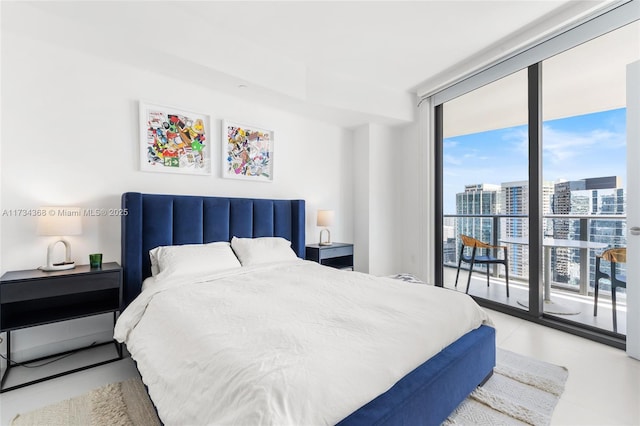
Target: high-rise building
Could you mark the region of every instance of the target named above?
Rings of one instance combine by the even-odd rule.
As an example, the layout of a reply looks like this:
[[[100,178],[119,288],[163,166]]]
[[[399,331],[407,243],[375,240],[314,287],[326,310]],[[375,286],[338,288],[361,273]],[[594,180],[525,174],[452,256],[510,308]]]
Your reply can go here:
[[[501,212],[506,215],[515,216],[529,215],[529,190],[528,181],[517,181],[515,182],[505,182],[501,184],[502,193],[501,202]],[[525,244],[514,244],[509,247],[509,272],[511,277],[517,277],[528,278],[529,270],[529,247]],[[506,217],[501,220],[500,235],[507,238],[527,238],[529,234],[529,222],[527,217]],[[551,202],[554,188],[553,183],[549,182],[543,182],[543,215],[551,214]],[[544,236],[548,234],[551,225],[545,220],[543,224],[543,230]]]
[[[501,186],[493,184],[475,184],[471,185],[466,185],[464,192],[456,194],[456,215],[474,215],[475,217],[462,217],[458,219],[456,226],[456,239],[461,234],[465,234],[484,241],[491,241],[492,231],[492,219],[477,217],[479,215],[494,215],[500,213],[500,196]]]
[[[465,185],[465,191],[461,193],[456,193],[456,215],[471,215],[475,217],[458,217],[456,225],[455,247],[461,247],[460,234],[468,235],[483,241],[492,241],[492,230],[493,226],[491,217],[478,217],[478,215],[494,215],[500,213],[500,196],[501,186],[493,184],[475,184],[471,185]]]
[[[621,186],[621,179],[615,175],[608,177],[589,178],[581,180],[560,182],[555,185],[555,193],[553,199],[553,214],[582,215],[608,215],[625,214],[625,203],[624,190]],[[626,221],[611,219],[590,219],[588,228],[585,221],[579,218],[556,219],[553,226],[553,238],[574,240],[587,239],[598,242],[605,242],[614,246],[623,246],[626,242],[625,237]],[[553,280],[560,283],[576,284],[579,276],[580,260],[579,250],[566,248],[554,248],[552,259]],[[590,253],[590,277],[589,282],[593,283],[594,253]]]
[[[626,247],[627,224],[626,220],[622,220],[609,217],[601,219],[592,219],[589,223],[589,235],[592,241],[606,243],[611,247]],[[592,191],[592,214],[609,216],[622,215],[626,214],[626,203],[625,192],[623,188],[616,188],[612,189],[601,189]],[[589,285],[593,288],[595,276],[595,253],[590,253],[589,272]],[[618,267],[618,274],[625,275],[625,265],[621,263]],[[609,272],[610,264],[605,262],[603,265],[603,272]],[[608,283],[600,286],[601,290],[606,292],[609,288]]]

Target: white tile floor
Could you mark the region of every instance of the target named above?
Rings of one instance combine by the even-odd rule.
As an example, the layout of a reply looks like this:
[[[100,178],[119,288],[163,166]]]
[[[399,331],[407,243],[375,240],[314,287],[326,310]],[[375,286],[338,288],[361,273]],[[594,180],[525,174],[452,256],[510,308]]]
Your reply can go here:
[[[497,343],[499,347],[566,367],[570,370],[566,388],[554,413],[552,425],[640,425],[640,361],[631,359],[622,351],[565,333],[496,312],[490,311],[497,329]],[[137,375],[133,362],[129,358],[120,361],[9,392],[0,395],[0,425],[9,425],[12,418],[18,413],[79,395],[101,385],[122,380]]]

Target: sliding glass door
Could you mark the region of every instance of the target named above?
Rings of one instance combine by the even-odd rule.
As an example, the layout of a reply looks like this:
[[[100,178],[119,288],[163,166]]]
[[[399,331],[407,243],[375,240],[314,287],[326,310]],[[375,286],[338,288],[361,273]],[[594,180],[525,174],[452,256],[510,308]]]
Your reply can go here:
[[[525,309],[528,304],[528,173],[527,72],[522,70],[443,104],[443,243],[444,287],[467,292],[471,295]],[[505,246],[505,240],[516,242],[507,248],[507,263],[493,265],[475,264],[470,275],[471,263],[466,259],[472,254],[470,247],[461,252],[462,236],[467,236],[494,246]],[[507,275],[508,267],[510,298],[506,293]],[[504,250],[497,249],[498,253],[501,260],[504,256]]]
[[[640,297],[630,297],[625,282],[640,283],[638,268],[628,268],[623,256],[611,258],[606,250],[615,249],[632,262],[640,256],[629,242],[631,225],[627,226],[627,206],[639,204],[629,187],[638,184],[627,177],[626,164],[640,164],[638,132],[627,134],[627,126],[640,120],[627,111],[629,64],[640,61],[640,12],[628,3],[535,48],[434,95],[437,150],[442,197],[437,202],[442,228],[441,250],[443,286],[456,291],[468,292],[482,304],[622,348],[628,331],[627,311],[640,318]],[[471,237],[488,245],[506,247],[506,265],[475,265],[471,274],[470,250],[463,248],[462,240]],[[501,258],[505,252],[490,253]],[[507,275],[510,293],[507,297]]]
[[[638,41],[640,22],[635,22],[554,56],[542,62],[543,116],[543,179],[551,183],[549,207],[545,212],[545,238],[554,244],[544,249],[550,268],[544,279],[550,281],[550,294],[545,295],[544,312],[549,315],[622,335],[626,334],[627,327],[626,314],[628,303],[625,287],[619,286],[609,278],[612,268],[612,263],[600,257],[605,250],[616,248],[626,248],[628,239],[626,208],[628,198],[626,112],[626,73],[627,65],[640,59],[640,47]],[[626,262],[613,265],[617,276],[626,276]]]

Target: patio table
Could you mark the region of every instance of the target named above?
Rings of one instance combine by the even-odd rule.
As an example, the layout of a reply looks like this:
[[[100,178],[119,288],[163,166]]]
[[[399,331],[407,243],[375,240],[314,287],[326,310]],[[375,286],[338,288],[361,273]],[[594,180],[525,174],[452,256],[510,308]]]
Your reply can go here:
[[[576,248],[585,252],[590,249],[603,249],[609,246],[605,243],[577,240],[548,238],[543,238],[544,274],[543,273],[544,290],[544,312],[565,315],[572,315],[579,314],[579,311],[572,310],[558,304],[551,300],[551,248],[555,247]],[[508,244],[512,244],[529,245],[529,238],[520,237],[510,237],[499,240],[503,243]],[[581,273],[580,280],[580,289],[586,292],[587,287],[586,274]],[[518,300],[519,304],[528,308],[529,304],[528,301],[522,301]]]

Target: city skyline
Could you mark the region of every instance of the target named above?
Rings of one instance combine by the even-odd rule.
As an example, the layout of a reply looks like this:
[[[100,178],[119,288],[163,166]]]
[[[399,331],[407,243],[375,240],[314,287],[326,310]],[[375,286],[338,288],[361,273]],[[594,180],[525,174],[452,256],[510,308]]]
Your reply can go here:
[[[547,121],[543,123],[543,180],[555,183],[565,180],[577,180],[600,176],[621,176],[622,186],[626,189],[626,108],[620,108],[606,111]],[[466,185],[486,183],[500,185],[506,182],[526,181],[528,177],[527,125],[512,127],[453,137],[444,140],[443,167],[444,214],[455,214],[455,194],[463,192]]]
[[[456,213],[462,215],[473,215],[446,219],[443,228],[443,259],[445,263],[457,265],[457,248],[460,244],[460,235],[466,235],[485,241],[493,241],[513,238],[526,240],[529,233],[528,220],[518,217],[504,217],[498,220],[494,215],[498,214],[517,215],[525,214],[528,210],[528,184],[524,182],[511,182],[500,185],[488,184],[467,185],[464,192],[456,194]],[[543,187],[545,203],[543,210],[546,214],[623,214],[625,209],[624,189],[620,187],[620,179],[614,176],[589,178],[582,180],[561,182],[554,185],[546,182]],[[584,218],[557,218],[544,220],[543,235],[562,240],[582,240],[605,244],[610,247],[626,247],[626,222],[624,218],[618,219],[607,217],[599,220],[594,215],[591,220]],[[573,248],[558,246],[551,253],[551,259],[554,282],[575,286],[583,284],[580,279],[582,262],[586,261],[591,278],[588,283],[594,282],[595,252],[588,252],[588,259],[583,259],[583,253]],[[512,244],[509,250],[509,276],[527,278],[529,265],[528,244]],[[588,291],[588,287],[584,287],[582,291]]]

